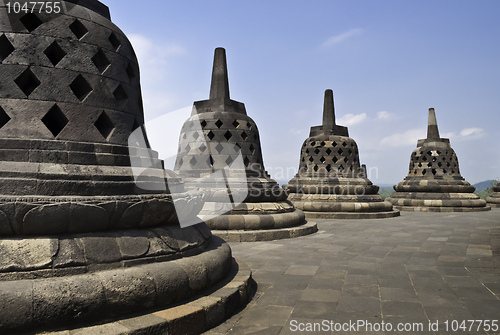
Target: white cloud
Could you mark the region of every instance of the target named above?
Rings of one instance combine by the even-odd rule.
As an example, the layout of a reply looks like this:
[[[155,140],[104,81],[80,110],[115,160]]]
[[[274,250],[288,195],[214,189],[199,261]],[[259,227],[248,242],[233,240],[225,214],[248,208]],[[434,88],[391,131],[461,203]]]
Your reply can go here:
[[[343,33],[336,35],[333,36],[327,39],[322,45],[323,48],[330,47],[339,43],[354,36],[361,34],[364,30],[360,28],[354,28],[356,29],[351,29]]]
[[[483,135],[484,133],[484,129],[478,128],[465,128],[467,129],[463,129],[460,133],[460,136],[465,137],[479,137]]]
[[[178,148],[180,132],[185,121],[190,117],[192,110],[192,105],[184,108],[164,114],[150,121],[146,121],[145,126],[148,138],[152,148],[158,152],[161,159],[165,160],[165,167],[168,169],[173,169],[173,167]]]
[[[396,147],[413,146],[417,144],[417,140],[427,138],[426,129],[422,128],[423,129],[411,129],[403,133],[397,133],[386,137],[381,140],[381,145],[386,146],[392,147]],[[478,128],[467,128],[458,133],[452,132],[442,133],[440,134],[441,138],[448,138],[452,140],[457,140],[459,141],[464,140],[477,139],[483,137],[485,133],[484,129]]]
[[[456,134],[453,132],[449,132],[447,133],[440,133],[440,137],[443,138],[445,138],[452,139],[456,137]]]
[[[417,143],[417,139],[421,139],[426,137],[426,129],[422,128],[420,129],[411,129],[403,133],[397,133],[386,137],[381,140],[381,145],[385,146],[394,147],[415,146]]]
[[[345,126],[349,126],[363,122],[367,117],[367,114],[365,113],[355,115],[350,113],[345,115],[341,117],[337,120],[337,124]]]
[[[146,118],[153,118],[173,110],[174,103],[177,98],[164,90],[165,82],[168,78],[169,69],[169,60],[173,57],[185,54],[186,50],[180,46],[174,44],[170,44],[151,39],[139,34],[130,34],[128,37],[133,46],[139,62],[141,78],[141,84],[145,114]]]
[[[166,77],[166,69],[167,59],[172,56],[182,55],[186,53],[185,49],[180,46],[174,44],[168,45],[162,42],[154,41],[140,34],[130,34],[128,37],[133,46],[140,65],[141,77],[141,82],[143,86],[150,84],[151,85],[155,85]]]
[[[293,135],[299,135],[303,134],[304,130],[303,129],[291,128],[290,130],[289,128],[289,133]]]
[[[393,117],[394,116],[393,114],[386,111],[381,111],[377,113],[377,117],[376,120],[387,120]]]
[[[166,57],[174,55],[181,55],[186,53],[186,50],[182,47],[178,45],[173,44],[169,45],[165,45],[164,43],[156,43],[150,39],[142,35],[138,34],[129,34],[128,37],[133,46],[137,56],[140,60],[144,60],[147,62],[154,60],[164,60]]]

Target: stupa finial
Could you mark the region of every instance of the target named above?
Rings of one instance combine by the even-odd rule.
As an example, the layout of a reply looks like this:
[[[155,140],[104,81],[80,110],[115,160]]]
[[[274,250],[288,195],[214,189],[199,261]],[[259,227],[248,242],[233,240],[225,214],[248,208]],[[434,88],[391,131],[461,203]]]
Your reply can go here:
[[[212,77],[210,93],[210,99],[225,98],[229,98],[229,87],[227,67],[226,56],[225,49],[220,47],[215,49],[214,55],[214,59]]]
[[[440,136],[438,128],[436,116],[434,108],[429,108],[428,124],[427,139],[440,139]]]
[[[325,91],[324,103],[323,114],[323,130],[333,130],[335,125],[336,125],[335,120],[335,113],[333,96],[333,92],[330,88]]]

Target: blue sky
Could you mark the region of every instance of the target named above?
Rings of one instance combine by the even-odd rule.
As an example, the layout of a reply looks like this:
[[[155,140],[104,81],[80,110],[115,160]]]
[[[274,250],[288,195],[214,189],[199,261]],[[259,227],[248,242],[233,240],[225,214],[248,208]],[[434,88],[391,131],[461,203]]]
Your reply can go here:
[[[178,134],[183,120],[188,117],[193,101],[208,99],[213,52],[216,47],[224,47],[227,51],[231,98],[245,103],[248,115],[254,119],[259,127],[265,166],[274,178],[285,181],[291,178],[299,163],[300,147],[309,134],[309,127],[321,124],[324,89],[333,89],[338,124],[349,127],[350,136],[358,142],[361,162],[371,168],[370,179],[377,184],[393,184],[403,179],[408,171],[409,157],[419,138],[425,137],[428,107],[435,107],[442,137],[448,137],[459,158],[462,175],[472,183],[500,177],[500,63],[500,1],[491,0],[475,1],[446,0],[434,1],[345,0],[305,1],[222,1],[108,0],[103,2],[110,8],[112,19],[131,39],[139,58],[146,119],[155,121],[146,125],[154,149],[160,151],[165,158],[176,151]]]

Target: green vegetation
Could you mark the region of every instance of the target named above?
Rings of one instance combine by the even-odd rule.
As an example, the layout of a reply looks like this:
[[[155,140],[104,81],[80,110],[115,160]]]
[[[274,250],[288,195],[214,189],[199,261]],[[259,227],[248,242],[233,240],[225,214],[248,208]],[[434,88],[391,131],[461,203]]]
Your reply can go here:
[[[491,193],[493,193],[493,186],[497,184],[500,181],[498,180],[492,180],[490,184],[491,186],[483,190],[476,191],[476,193],[481,197],[479,198],[484,199],[490,196]]]
[[[379,195],[380,195],[385,199],[391,195],[391,194],[395,192],[393,188],[391,187],[381,187],[379,191]]]
[[[490,180],[479,183],[474,185],[476,187],[476,191],[475,193],[479,195],[481,199],[484,199],[488,197],[493,191],[493,186],[500,182],[500,178],[496,180]],[[395,192],[393,188],[391,187],[380,187],[379,194],[385,199]]]

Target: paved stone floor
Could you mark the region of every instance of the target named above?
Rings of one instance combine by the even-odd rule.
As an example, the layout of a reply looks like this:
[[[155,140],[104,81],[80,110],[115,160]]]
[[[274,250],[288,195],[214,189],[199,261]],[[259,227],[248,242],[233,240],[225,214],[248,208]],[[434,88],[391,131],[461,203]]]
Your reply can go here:
[[[316,220],[320,231],[313,235],[287,240],[246,243],[230,243],[234,256],[251,267],[257,286],[255,295],[246,308],[207,334],[297,334],[298,325],[305,327],[328,320],[343,326],[365,321],[375,327],[392,325],[393,331],[372,331],[378,334],[500,334],[500,331],[477,331],[478,321],[469,332],[470,323],[461,324],[466,320],[500,320],[500,208],[488,212],[472,213],[433,213],[403,212],[401,217],[381,220]],[[329,323],[327,331],[302,332],[312,334],[356,334],[369,333],[370,328],[351,328],[337,332]],[[429,321],[433,326],[438,321],[438,331],[429,331]],[[405,326],[414,331],[397,331],[396,326]],[[466,330],[452,331],[452,327],[466,326]],[[445,320],[450,328],[445,330]]]

